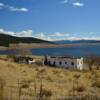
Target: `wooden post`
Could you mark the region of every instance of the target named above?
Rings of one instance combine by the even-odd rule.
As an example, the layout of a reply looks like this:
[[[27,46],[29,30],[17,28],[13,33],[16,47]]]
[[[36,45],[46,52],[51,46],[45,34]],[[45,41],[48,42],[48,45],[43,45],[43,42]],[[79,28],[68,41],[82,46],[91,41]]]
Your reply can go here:
[[[74,78],[72,82],[73,82],[73,90],[72,88],[73,94],[73,100],[74,98],[74,87],[75,89],[74,84]]]
[[[10,100],[14,100],[12,98],[12,88],[14,87],[10,86]]]
[[[21,88],[19,80],[18,81],[18,100],[20,100],[21,92]]]
[[[42,79],[40,79],[40,91],[39,96],[39,100],[42,100],[43,96],[42,91],[43,93],[43,88]]]
[[[0,79],[0,100],[4,100],[4,96],[3,98],[4,94],[4,85],[5,83],[3,79],[1,77]]]
[[[35,98],[34,96],[35,100],[36,100],[37,94],[37,88],[36,79],[34,79],[34,86]]]

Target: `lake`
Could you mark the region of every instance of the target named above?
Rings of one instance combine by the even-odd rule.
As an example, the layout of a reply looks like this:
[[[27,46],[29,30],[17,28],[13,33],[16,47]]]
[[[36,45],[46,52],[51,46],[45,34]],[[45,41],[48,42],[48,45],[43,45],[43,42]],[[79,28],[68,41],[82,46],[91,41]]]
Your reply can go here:
[[[100,57],[100,46],[96,45],[94,46],[72,46],[68,47],[56,48],[44,48],[32,49],[32,54],[39,55],[54,55],[69,56],[80,56],[95,55],[99,55]]]
[[[60,56],[76,56],[77,57],[91,55],[99,55],[100,57],[100,45],[94,45],[90,46],[72,46],[68,47],[54,48],[39,48],[31,49],[33,55],[45,56],[45,55]],[[1,52],[0,50],[0,54],[13,54],[16,52],[14,51],[2,50]]]

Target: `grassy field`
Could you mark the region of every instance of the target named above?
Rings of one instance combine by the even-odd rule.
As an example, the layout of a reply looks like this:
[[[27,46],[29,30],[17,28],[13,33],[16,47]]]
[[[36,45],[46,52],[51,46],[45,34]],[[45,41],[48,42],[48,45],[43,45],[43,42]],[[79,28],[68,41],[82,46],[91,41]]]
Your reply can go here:
[[[87,70],[81,71],[76,71],[68,70],[60,68],[55,68],[47,66],[41,64],[43,57],[35,57],[37,63],[32,65],[18,64],[13,62],[1,61],[0,62],[0,100],[23,100],[23,99],[24,98],[28,98],[24,100],[44,100],[44,99],[34,99],[32,98],[34,97],[36,98],[36,96],[40,97],[45,96],[49,98],[47,99],[45,99],[45,100],[68,100],[63,98],[67,98],[65,97],[70,96],[76,95],[77,96],[86,95],[84,96],[93,95],[100,96],[100,70],[95,70],[91,71]],[[11,99],[6,99],[9,98]],[[83,100],[85,100],[84,98]]]

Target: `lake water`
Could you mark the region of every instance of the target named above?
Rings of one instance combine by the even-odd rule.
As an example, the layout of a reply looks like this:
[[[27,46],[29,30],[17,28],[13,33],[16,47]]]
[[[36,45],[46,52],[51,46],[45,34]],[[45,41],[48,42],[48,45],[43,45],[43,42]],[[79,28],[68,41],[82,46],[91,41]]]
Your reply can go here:
[[[54,55],[69,56],[80,56],[95,55],[99,55],[100,57],[100,46],[96,45],[98,46],[74,46],[70,47],[72,46],[68,47],[56,48],[46,48],[32,49],[32,53],[36,55]]]
[[[94,46],[72,46],[68,47],[56,48],[39,48],[31,49],[33,55],[39,55],[43,56],[48,55],[52,55],[55,56],[53,55],[57,56],[55,55],[62,56],[79,56],[77,57],[81,56],[94,55],[99,55],[100,57],[100,45],[96,45]],[[8,51],[4,50],[6,51],[0,51],[0,54],[13,54],[16,52],[14,51]]]

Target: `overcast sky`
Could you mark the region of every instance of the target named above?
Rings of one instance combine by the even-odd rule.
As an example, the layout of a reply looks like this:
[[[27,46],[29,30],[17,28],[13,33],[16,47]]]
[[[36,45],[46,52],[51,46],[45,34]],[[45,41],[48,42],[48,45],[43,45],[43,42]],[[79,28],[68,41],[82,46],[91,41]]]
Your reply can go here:
[[[100,0],[0,0],[0,32],[4,33],[5,34],[9,34],[13,35],[29,37],[33,36],[39,38],[49,40],[63,40],[67,39],[71,40],[84,39],[95,39],[100,40]]]

